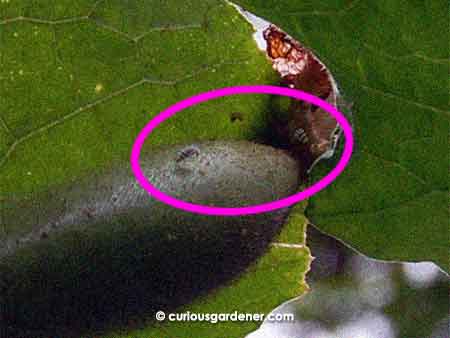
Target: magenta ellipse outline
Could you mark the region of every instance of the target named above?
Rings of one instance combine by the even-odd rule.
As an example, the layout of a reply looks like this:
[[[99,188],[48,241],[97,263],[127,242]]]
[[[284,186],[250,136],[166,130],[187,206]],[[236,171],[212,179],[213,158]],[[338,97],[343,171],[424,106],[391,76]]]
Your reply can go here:
[[[349,162],[352,154],[354,141],[351,126],[343,115],[333,106],[327,102],[311,94],[295,89],[266,85],[248,85],[222,88],[198,94],[178,102],[166,109],[150,120],[146,126],[139,133],[133,145],[130,158],[131,168],[139,184],[153,197],[173,207],[197,214],[227,216],[234,216],[254,214],[272,211],[290,206],[312,196],[322,190],[334,181],[341,173]],[[268,94],[286,96],[311,103],[323,109],[332,115],[342,128],[345,138],[344,150],[338,164],[323,178],[306,189],[302,191],[282,199],[262,204],[233,208],[209,206],[190,203],[170,196],[160,191],[150,183],[141,170],[139,163],[140,152],[146,139],[157,126],[177,113],[191,106],[216,98],[239,94]]]

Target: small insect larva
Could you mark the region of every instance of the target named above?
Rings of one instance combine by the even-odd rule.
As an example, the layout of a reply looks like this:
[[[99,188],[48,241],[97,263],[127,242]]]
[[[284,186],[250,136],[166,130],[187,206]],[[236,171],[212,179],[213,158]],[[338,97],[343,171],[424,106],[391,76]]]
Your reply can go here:
[[[199,155],[201,153],[200,152],[199,148],[194,145],[191,145],[179,151],[177,154],[176,162],[180,162],[186,160],[184,159],[195,157]]]
[[[294,139],[298,140],[299,142],[304,144],[308,143],[308,137],[306,134],[305,130],[303,128],[299,128],[294,131]]]
[[[83,214],[89,218],[90,218],[94,217],[95,209],[91,207],[88,207],[82,210]]]

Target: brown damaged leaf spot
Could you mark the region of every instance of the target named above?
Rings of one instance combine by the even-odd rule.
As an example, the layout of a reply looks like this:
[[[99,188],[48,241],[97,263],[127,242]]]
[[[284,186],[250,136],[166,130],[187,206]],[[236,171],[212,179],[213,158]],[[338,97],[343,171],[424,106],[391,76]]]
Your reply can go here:
[[[271,60],[274,68],[279,74],[283,85],[310,93],[336,106],[339,93],[334,80],[325,65],[308,49],[273,24],[262,33],[267,43],[267,55]],[[335,146],[340,133],[340,128],[335,119],[327,112],[322,109],[307,102],[292,99],[289,109],[288,124],[279,129],[285,135],[280,135],[287,140],[294,155],[305,164],[309,171],[318,160],[333,156]]]

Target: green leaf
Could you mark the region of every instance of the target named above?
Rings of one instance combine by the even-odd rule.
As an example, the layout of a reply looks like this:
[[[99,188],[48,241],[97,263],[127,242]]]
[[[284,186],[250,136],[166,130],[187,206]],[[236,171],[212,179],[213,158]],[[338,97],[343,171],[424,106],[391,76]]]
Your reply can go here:
[[[171,313],[180,314],[189,312],[193,314],[230,314],[234,313],[269,314],[274,307],[289,299],[300,295],[308,290],[305,280],[305,274],[312,259],[309,249],[305,245],[305,236],[307,220],[302,214],[305,207],[305,202],[294,207],[285,227],[268,252],[239,279],[232,281],[229,285],[198,299],[189,305],[178,309]],[[216,323],[206,322],[171,322],[167,320],[159,323],[154,321],[147,324],[147,328],[133,330],[129,332],[115,332],[105,335],[104,338],[142,338],[153,337],[157,338],[172,337],[176,338],[193,337],[224,338],[231,337],[235,338],[242,337],[258,328],[261,322],[255,321],[220,321]]]
[[[138,133],[151,118],[170,105],[197,93],[228,86],[275,83],[277,77],[263,53],[258,50],[252,37],[253,29],[233,7],[223,1],[118,1],[68,0],[27,1],[0,1],[0,201],[46,191],[103,170],[117,162],[128,162],[132,144]],[[206,102],[178,114],[155,131],[145,146],[147,151],[162,145],[182,143],[194,140],[239,139],[257,139],[267,127],[270,97],[266,95],[240,95]],[[232,311],[226,301],[231,300],[243,312],[268,312],[283,301],[300,294],[305,288],[304,275],[311,259],[306,248],[288,248],[282,246],[273,248],[248,273],[227,288],[219,289],[210,299],[206,296],[191,306],[198,312]],[[223,324],[223,330],[217,331],[217,326],[201,325],[195,330],[209,336],[215,331],[218,336],[241,335],[257,327],[258,323],[239,323],[231,326]],[[287,228],[290,235],[282,235],[283,242],[288,242],[287,236],[297,244],[304,244],[304,221],[302,208],[293,215],[295,221]],[[188,326],[180,324],[154,328],[152,321],[144,332],[186,332]],[[0,236],[22,231],[1,223]],[[233,119],[237,112],[240,118]]]
[[[1,123],[0,128],[0,197],[27,192],[45,190],[52,186],[75,179],[86,171],[97,171],[115,160],[128,161],[131,146],[140,129],[154,116],[168,106],[192,95],[219,87],[252,83],[270,83],[276,78],[263,54],[258,51],[251,37],[252,29],[233,7],[222,2],[223,1],[175,1],[166,5],[149,1],[113,1],[74,5],[70,1],[41,4],[25,1],[4,2],[0,3],[0,41],[1,45],[0,86]],[[195,139],[252,139],[265,127],[268,95],[241,95],[208,102],[184,111],[160,127],[152,136],[150,146],[179,143]],[[232,123],[230,114],[237,111],[243,112],[243,120]]]
[[[430,2],[398,0],[371,1],[367,0],[294,1],[288,2],[253,0],[236,1],[246,9],[272,22],[315,51],[337,80],[345,96],[353,105],[356,148],[350,164],[345,171],[331,186],[312,198],[307,211],[307,216],[323,230],[340,238],[365,254],[381,259],[414,261],[431,260],[448,270],[448,165],[449,161],[448,142],[450,114],[448,104],[449,75],[448,28],[448,3],[442,0]],[[332,166],[325,164],[314,170],[316,180]]]

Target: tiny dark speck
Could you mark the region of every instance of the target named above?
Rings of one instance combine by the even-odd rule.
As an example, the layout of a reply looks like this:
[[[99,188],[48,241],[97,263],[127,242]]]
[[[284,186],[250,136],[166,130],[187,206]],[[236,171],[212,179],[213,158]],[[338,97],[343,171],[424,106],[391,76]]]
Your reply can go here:
[[[92,218],[94,215],[94,209],[92,208],[86,208],[82,210],[83,214],[87,216],[88,218]]]
[[[238,112],[234,112],[230,113],[230,121],[233,123],[237,121],[243,121],[244,119],[244,117],[242,113]]]
[[[41,239],[45,239],[48,238],[48,233],[46,232],[42,232],[40,235]]]

